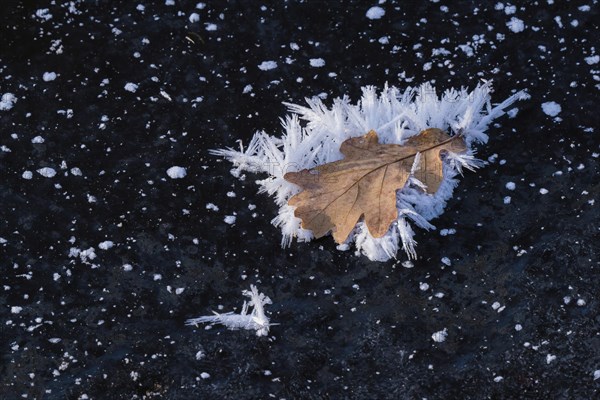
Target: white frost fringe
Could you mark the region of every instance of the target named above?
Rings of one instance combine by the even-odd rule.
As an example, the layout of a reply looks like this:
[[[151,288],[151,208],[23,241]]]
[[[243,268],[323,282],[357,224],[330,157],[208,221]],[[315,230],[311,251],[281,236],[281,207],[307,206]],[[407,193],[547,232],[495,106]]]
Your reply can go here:
[[[298,171],[341,159],[340,146],[347,138],[364,135],[372,129],[376,131],[382,143],[402,144],[407,139],[428,128],[437,128],[464,136],[469,150],[463,155],[451,154],[446,158],[443,183],[434,195],[423,193],[422,183],[412,177],[397,194],[398,218],[382,238],[372,238],[364,222],[359,222],[345,243],[355,242],[356,248],[371,260],[384,261],[395,258],[400,242],[409,258],[416,258],[414,232],[409,222],[426,230],[436,229],[429,221],[440,215],[458,182],[456,178],[463,168],[472,169],[482,166],[483,162],[474,158],[473,143],[487,143],[486,129],[491,122],[505,113],[505,109],[516,101],[530,98],[526,92],[519,91],[495,107],[491,105],[492,82],[486,80],[470,92],[466,88],[446,90],[440,97],[429,83],[402,91],[398,88],[385,86],[378,95],[374,86],[363,87],[361,100],[354,106],[347,96],[335,99],[330,109],[318,98],[306,99],[308,106],[285,103],[291,112],[282,122],[283,131],[280,138],[258,131],[245,150],[242,145],[239,151],[230,148],[211,151],[213,155],[223,156],[234,164],[233,175],[239,177],[242,171],[268,173],[268,178],[257,182],[260,186],[259,192],[265,192],[274,197],[281,210],[271,222],[282,230],[282,247],[289,246],[294,236],[300,241],[310,241],[313,237],[312,232],[301,228],[301,220],[294,216],[294,208],[287,205],[289,198],[300,191],[299,187],[283,179],[285,172]]]
[[[272,303],[271,299],[262,293],[259,294],[256,285],[250,285],[251,291],[243,290],[242,294],[251,298],[250,302],[244,301],[241,313],[237,314],[231,312],[220,314],[213,311],[215,315],[209,316],[204,316],[187,320],[185,325],[196,325],[200,323],[221,324],[232,330],[242,329],[251,330],[255,330],[257,336],[267,336],[269,331],[269,327],[277,324],[271,324],[264,310],[264,305]],[[252,312],[248,315],[248,306],[253,307]]]

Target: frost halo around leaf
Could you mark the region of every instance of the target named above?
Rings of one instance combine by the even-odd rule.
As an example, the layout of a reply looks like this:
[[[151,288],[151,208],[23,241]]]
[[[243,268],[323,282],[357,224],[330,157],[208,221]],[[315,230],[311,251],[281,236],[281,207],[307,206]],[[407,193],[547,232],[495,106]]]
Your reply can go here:
[[[440,96],[429,83],[403,90],[387,85],[378,93],[374,86],[363,87],[360,101],[353,105],[347,96],[335,99],[329,108],[318,98],[307,99],[307,106],[285,103],[291,113],[282,120],[283,131],[279,137],[258,131],[246,148],[213,150],[212,154],[224,157],[233,163],[232,173],[239,177],[242,171],[267,174],[268,178],[258,181],[261,191],[273,196],[280,209],[272,223],[282,230],[282,246],[289,246],[294,237],[299,241],[310,241],[314,237],[312,231],[301,228],[301,220],[294,215],[294,207],[288,205],[288,200],[301,191],[300,187],[284,179],[285,174],[315,167],[342,159],[341,144],[349,138],[361,136],[372,130],[376,131],[381,143],[402,145],[410,138],[429,128],[439,128],[453,135],[462,134],[468,150],[462,154],[450,153],[445,157],[442,182],[435,193],[429,194],[423,190],[423,184],[413,175],[396,194],[397,218],[383,237],[373,238],[363,220],[359,221],[341,248],[345,248],[354,241],[357,251],[372,260],[385,261],[395,257],[401,245],[409,258],[416,258],[413,226],[428,230],[434,230],[431,220],[441,215],[457,184],[463,168],[474,169],[484,164],[474,157],[474,143],[487,143],[486,129],[493,120],[503,115],[508,107],[516,101],[530,98],[524,91],[518,92],[493,107],[491,101],[492,84],[488,81],[478,85],[471,91],[464,88],[447,90]]]

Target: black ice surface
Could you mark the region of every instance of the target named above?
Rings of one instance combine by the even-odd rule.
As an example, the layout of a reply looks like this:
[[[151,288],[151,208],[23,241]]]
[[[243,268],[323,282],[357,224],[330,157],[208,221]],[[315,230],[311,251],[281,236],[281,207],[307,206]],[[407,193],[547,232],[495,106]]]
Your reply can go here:
[[[383,2],[381,19],[367,19],[367,10],[377,3],[337,2],[173,1],[9,1],[3,1],[0,12],[0,96],[6,95],[0,111],[0,350],[1,398],[56,399],[242,399],[591,398],[598,397],[600,368],[599,265],[600,228],[599,121],[598,5],[593,0],[524,2],[515,8],[508,3],[460,1]],[[477,153],[489,166],[476,173],[466,173],[444,215],[433,221],[439,231],[417,231],[419,258],[412,269],[403,268],[404,257],[382,264],[336,249],[331,237],[282,249],[279,230],[270,224],[278,208],[253,182],[264,177],[250,174],[241,182],[229,173],[231,165],[207,154],[209,149],[246,143],[257,129],[275,133],[286,111],[282,101],[298,102],[321,93],[329,101],[347,93],[354,102],[365,85],[404,87],[430,81],[439,89],[475,85],[481,79],[494,79],[496,101],[508,97],[514,89],[528,89],[532,100],[517,103],[517,116],[502,118],[488,130],[491,140]],[[274,301],[267,311],[274,325],[268,337],[256,337],[255,332],[184,326],[186,318],[241,309],[242,291],[253,283]],[[550,101],[562,106],[557,118],[545,114],[541,106]],[[175,165],[187,169],[184,179],[171,179],[165,171]],[[446,341],[434,342],[432,334],[447,329]],[[57,174],[49,179],[36,171],[51,167]],[[257,66],[275,60],[277,68],[264,71]],[[439,229],[456,229],[454,235],[440,236]],[[312,66],[310,59],[324,59],[323,67]],[[227,215],[237,217],[233,225],[223,222]]]

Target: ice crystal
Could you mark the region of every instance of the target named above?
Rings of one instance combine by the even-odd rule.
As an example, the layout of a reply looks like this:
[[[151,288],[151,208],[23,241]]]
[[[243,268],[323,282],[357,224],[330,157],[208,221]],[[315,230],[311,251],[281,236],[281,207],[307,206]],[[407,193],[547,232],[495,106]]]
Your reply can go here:
[[[269,318],[265,315],[264,305],[272,303],[271,299],[262,293],[259,294],[256,285],[250,285],[251,290],[245,290],[241,293],[251,298],[249,302],[244,301],[240,315],[230,312],[221,314],[216,312],[211,316],[204,316],[187,320],[185,325],[197,325],[200,323],[208,323],[212,325],[221,324],[232,330],[242,329],[251,330],[255,330],[257,336],[264,336],[268,335],[270,326],[275,324],[270,323]],[[248,307],[253,307],[249,315],[248,313]]]
[[[487,142],[486,129],[493,120],[503,115],[506,109],[515,102],[530,97],[524,92],[517,92],[499,104],[492,106],[490,96],[492,89],[491,82],[485,81],[470,91],[464,88],[446,90],[440,97],[429,83],[403,90],[386,85],[379,94],[373,86],[363,87],[361,100],[353,105],[347,96],[335,99],[329,108],[318,98],[306,99],[307,106],[286,103],[291,114],[282,120],[282,137],[271,136],[264,132],[257,132],[246,148],[213,150],[212,154],[225,157],[234,164],[233,175],[240,176],[241,171],[268,173],[268,178],[257,182],[261,191],[273,196],[281,210],[271,222],[282,230],[282,247],[289,246],[294,236],[299,241],[310,241],[313,237],[311,231],[302,229],[300,220],[294,216],[294,208],[286,204],[289,198],[300,191],[299,187],[282,178],[286,172],[297,171],[341,159],[340,146],[347,138],[363,135],[372,129],[376,131],[382,143],[402,144],[409,138],[428,128],[439,128],[454,134],[463,134],[469,150],[466,154],[451,154],[446,158],[443,181],[438,191],[432,195],[423,192],[421,183],[412,177],[397,194],[398,217],[384,237],[373,239],[363,221],[359,222],[346,241],[355,243],[357,250],[372,260],[383,261],[395,257],[400,245],[410,258],[416,258],[414,232],[411,224],[426,230],[436,229],[429,221],[440,215],[458,182],[457,178],[463,168],[474,169],[484,164],[474,157],[473,144]]]

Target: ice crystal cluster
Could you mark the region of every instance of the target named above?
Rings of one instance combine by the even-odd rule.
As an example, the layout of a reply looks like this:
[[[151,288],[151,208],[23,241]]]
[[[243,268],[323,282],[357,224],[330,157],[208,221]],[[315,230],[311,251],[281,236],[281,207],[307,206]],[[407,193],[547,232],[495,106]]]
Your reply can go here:
[[[295,217],[294,208],[288,205],[288,199],[300,191],[299,187],[285,180],[283,176],[287,172],[298,171],[341,159],[340,146],[347,138],[364,135],[372,129],[376,131],[382,143],[402,144],[409,138],[428,128],[439,128],[452,134],[463,134],[469,150],[465,155],[453,154],[446,158],[444,169],[444,179],[438,191],[432,195],[425,193],[417,180],[413,176],[397,194],[398,217],[383,237],[374,239],[363,222],[359,221],[341,249],[354,242],[357,250],[372,260],[385,261],[395,257],[401,245],[409,258],[416,258],[413,225],[429,231],[436,228],[429,222],[440,215],[458,182],[457,178],[463,168],[473,169],[484,164],[474,157],[474,143],[487,143],[486,129],[493,120],[503,115],[508,107],[515,102],[530,97],[524,92],[517,92],[499,104],[491,105],[492,83],[484,80],[471,91],[464,88],[447,90],[440,95],[429,83],[403,90],[387,85],[378,93],[374,86],[363,87],[361,100],[353,105],[347,96],[335,99],[329,108],[318,98],[307,99],[307,105],[286,104],[291,113],[282,120],[282,132],[280,137],[258,131],[245,149],[241,147],[239,151],[231,148],[216,150],[212,154],[224,157],[233,163],[232,173],[239,177],[242,171],[268,174],[267,178],[258,182],[261,191],[273,196],[280,209],[272,223],[282,230],[282,247],[290,246],[293,237],[300,241],[310,241],[313,237],[311,231],[302,228],[300,219]]]
[[[249,330],[255,330],[257,336],[264,336],[268,335],[270,325],[277,325],[271,323],[265,313],[264,309],[264,305],[272,303],[271,299],[262,293],[259,294],[257,287],[251,284],[251,290],[244,290],[242,293],[250,298],[249,302],[244,301],[240,315],[230,312],[221,314],[216,312],[211,316],[204,316],[187,320],[185,325],[197,325],[200,323],[208,323],[212,325],[221,324],[232,330],[244,329]],[[248,307],[252,307],[252,311],[248,314]]]

